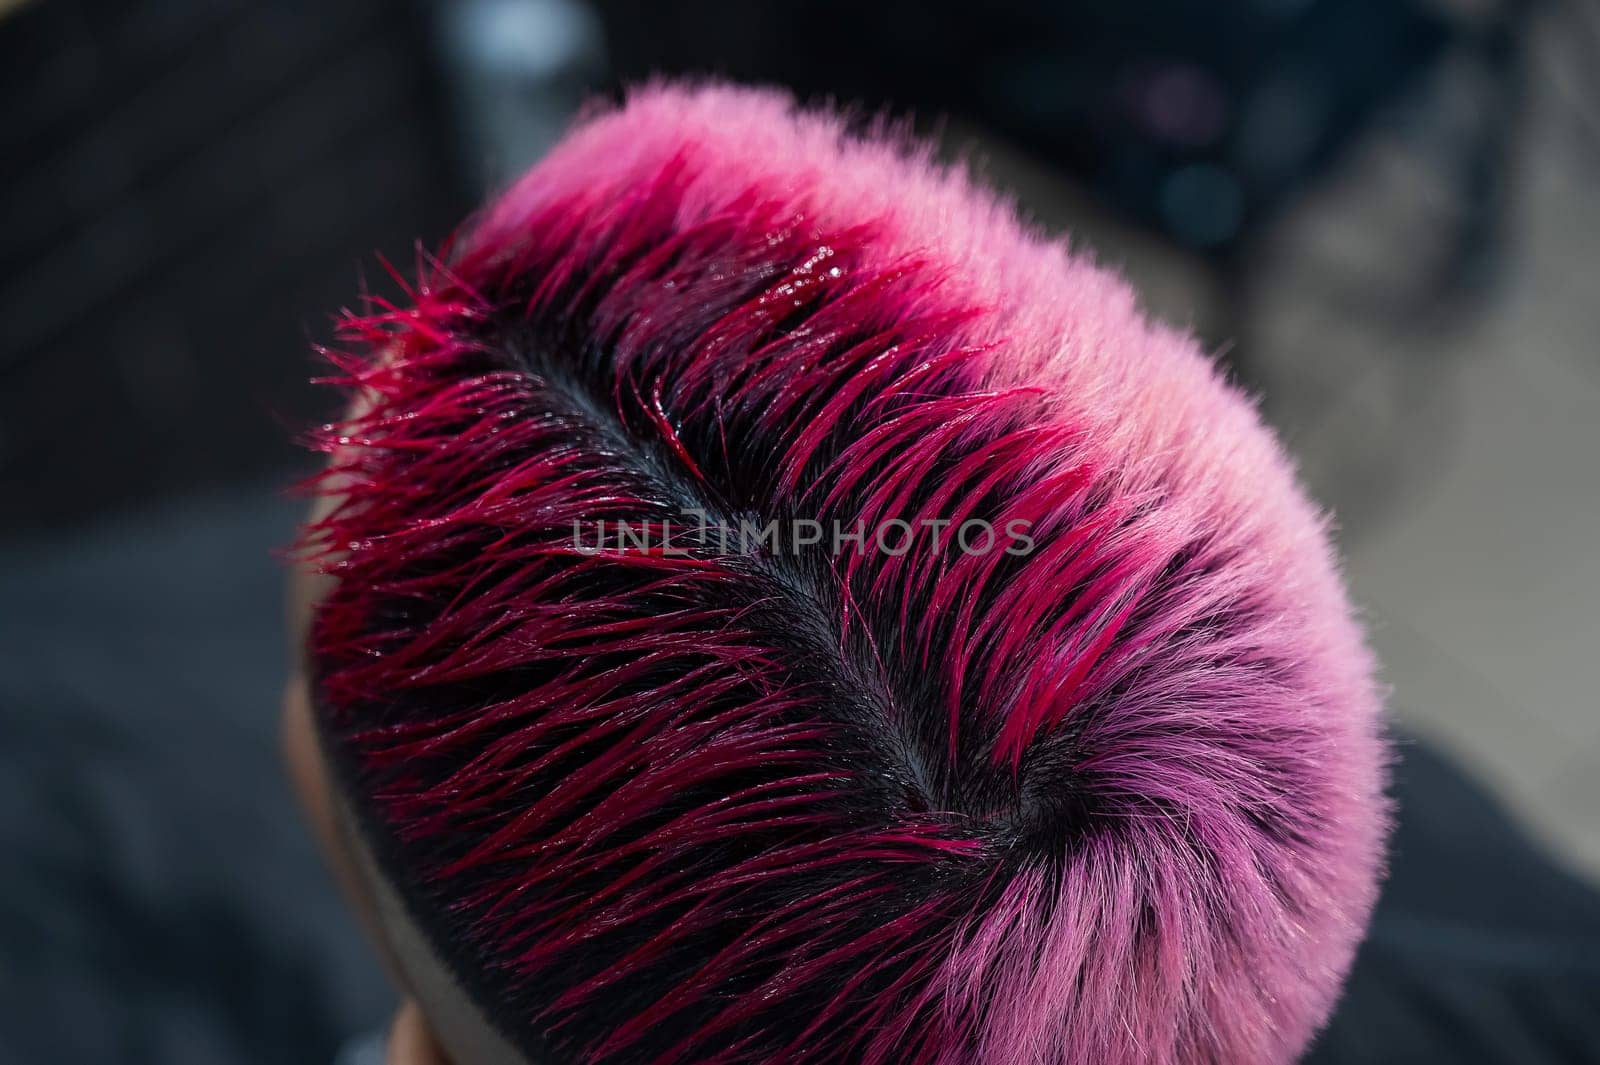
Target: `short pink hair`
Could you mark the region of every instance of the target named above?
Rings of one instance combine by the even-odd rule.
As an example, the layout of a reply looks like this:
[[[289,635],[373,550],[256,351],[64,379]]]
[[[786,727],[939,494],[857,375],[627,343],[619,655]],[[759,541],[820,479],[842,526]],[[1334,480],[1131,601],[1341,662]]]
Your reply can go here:
[[[318,611],[311,638],[321,728],[382,861],[450,966],[509,1038],[539,1062],[1262,1063],[1292,1061],[1328,1016],[1373,905],[1387,823],[1380,699],[1320,518],[1252,407],[1183,334],[1147,322],[1121,279],[1018,225],[1008,205],[891,133],[856,132],[775,92],[653,86],[586,120],[434,263],[399,307],[376,301],[344,325],[357,350],[334,356],[369,403],[323,436],[341,501],[306,533],[307,548],[341,579]],[[1027,524],[1031,552],[967,552],[920,537],[906,553],[815,547],[731,551],[695,537],[680,548],[579,549],[574,522],[675,520],[683,511],[870,529],[890,519]]]

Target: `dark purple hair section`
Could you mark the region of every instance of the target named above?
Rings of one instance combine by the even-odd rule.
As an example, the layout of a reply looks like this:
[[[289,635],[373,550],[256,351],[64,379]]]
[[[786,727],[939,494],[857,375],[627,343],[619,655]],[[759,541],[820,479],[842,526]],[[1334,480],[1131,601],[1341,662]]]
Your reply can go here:
[[[773,93],[655,87],[584,123],[392,304],[375,298],[344,322],[338,381],[359,398],[348,419],[322,433],[332,513],[306,527],[303,550],[337,577],[311,634],[322,729],[387,867],[447,960],[504,1032],[539,1062],[1247,1063],[1292,1061],[1328,1015],[1372,907],[1386,825],[1380,704],[1322,526],[1268,432],[1187,338],[1145,322],[1121,281],[1020,228],[1005,206],[888,133],[856,134]],[[705,527],[780,530],[731,548]],[[606,544],[602,522],[651,535]]]

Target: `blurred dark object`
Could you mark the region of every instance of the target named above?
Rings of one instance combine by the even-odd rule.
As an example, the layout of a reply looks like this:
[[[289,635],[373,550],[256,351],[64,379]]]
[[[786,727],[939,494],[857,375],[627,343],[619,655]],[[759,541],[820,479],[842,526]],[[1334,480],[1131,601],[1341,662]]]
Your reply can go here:
[[[1411,0],[1261,0],[1218,7],[1167,0],[1099,0],[1087,3],[849,3],[760,5],[724,0],[662,5],[643,0],[602,2],[618,75],[640,78],[658,70],[709,70],[792,85],[804,92],[956,115],[1005,137],[1084,182],[1102,202],[1197,248],[1227,249],[1270,216],[1435,60],[1451,34],[1443,19]]]
[[[20,5],[0,18],[0,91],[7,101],[0,146],[0,531],[13,532],[78,518],[171,491],[283,468],[295,455],[289,440],[325,400],[304,386],[316,369],[307,341],[327,338],[328,313],[353,298],[359,269],[379,250],[409,264],[413,239],[439,240],[467,205],[456,184],[420,15],[411,5],[365,0],[293,0],[268,5],[237,0],[53,0]]]
[[[1397,826],[1391,842],[1391,872],[1336,1014],[1305,1060],[1305,1065],[1363,1065],[1387,1061],[1412,1065],[1571,1065],[1600,1062],[1600,894],[1549,859],[1487,793],[1435,750],[1413,739],[1403,742],[1393,790],[1397,803]]]
[[[288,658],[284,628],[284,572],[272,552],[290,539],[300,507],[270,484],[151,506],[146,512],[11,546],[0,555],[0,836],[6,851],[0,883],[0,1061],[10,1065],[326,1065],[349,1034],[378,1026],[392,1006],[392,993],[337,893],[290,798],[279,755],[278,712]]]

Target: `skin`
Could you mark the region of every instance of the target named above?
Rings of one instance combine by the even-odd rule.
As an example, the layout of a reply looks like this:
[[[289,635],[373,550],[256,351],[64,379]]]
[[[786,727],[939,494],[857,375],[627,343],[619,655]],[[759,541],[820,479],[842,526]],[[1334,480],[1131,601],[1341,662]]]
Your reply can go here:
[[[282,744],[288,775],[309,826],[343,894],[403,999],[390,1027],[386,1055],[387,1065],[528,1065],[491,1026],[454,980],[377,866],[356,825],[356,821],[334,785],[312,715],[312,701],[306,670],[298,652],[282,698]],[[327,588],[329,579],[302,569],[292,573],[289,591],[289,628],[292,648],[302,648],[312,608]]]
[[[282,714],[283,744],[288,773],[306,819],[346,899],[402,995],[402,1003],[390,1026],[386,1060],[389,1065],[448,1065],[453,1059],[446,1057],[408,983],[402,978],[386,930],[380,925],[369,886],[364,880],[339,823],[325,765],[319,750],[310,713],[309,693],[304,675],[297,671],[285,687]]]

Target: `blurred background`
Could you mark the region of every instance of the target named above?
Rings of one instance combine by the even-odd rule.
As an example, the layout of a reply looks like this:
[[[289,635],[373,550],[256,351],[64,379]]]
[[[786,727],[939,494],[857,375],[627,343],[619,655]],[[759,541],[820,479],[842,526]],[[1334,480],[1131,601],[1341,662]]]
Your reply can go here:
[[[1017,197],[1026,216],[1130,274],[1153,313],[1191,328],[1251,392],[1299,460],[1310,491],[1334,513],[1355,597],[1368,617],[1404,742],[1395,874],[1342,1011],[1313,1054],[1314,1061],[1600,1061],[1600,926],[1592,886],[1600,870],[1600,289],[1600,5],[1593,0],[1302,0],[859,3],[303,0],[0,0],[0,849],[0,1062],[330,1062],[350,1037],[380,1024],[393,999],[344,914],[291,805],[277,762],[276,709],[285,665],[279,561],[299,508],[281,489],[311,465],[292,438],[331,412],[311,349],[385,256],[403,268],[553,142],[585,99],[659,72],[716,73],[911,116],[921,131]]]

